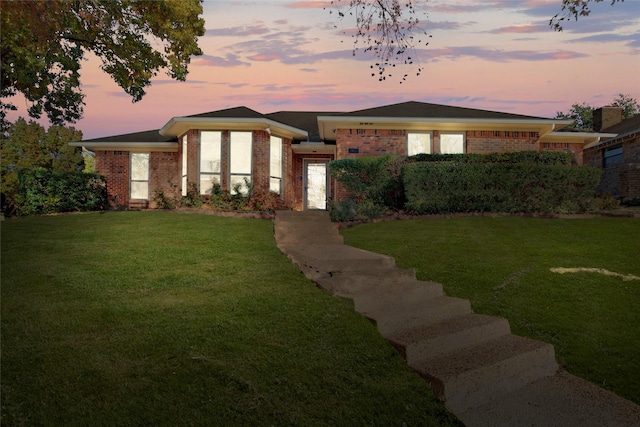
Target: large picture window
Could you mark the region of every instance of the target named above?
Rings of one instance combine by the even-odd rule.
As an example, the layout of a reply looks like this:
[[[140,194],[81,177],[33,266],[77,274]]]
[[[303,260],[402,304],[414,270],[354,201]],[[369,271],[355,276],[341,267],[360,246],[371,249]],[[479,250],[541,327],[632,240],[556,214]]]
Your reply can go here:
[[[623,162],[623,149],[621,145],[616,147],[612,147],[604,149],[603,158],[603,167],[609,167],[617,165]]]
[[[229,172],[230,194],[236,194],[238,189],[241,194],[247,194],[249,189],[244,181],[252,182],[252,132],[230,132],[230,145],[229,154],[230,154],[229,163],[230,167]]]
[[[182,196],[187,196],[187,163],[188,165],[187,158],[187,137],[185,134],[182,139],[182,160],[181,183],[181,188],[182,186],[181,192]]]
[[[131,170],[130,183],[130,198],[140,200],[149,200],[149,160],[150,156],[149,153],[131,153],[130,159],[131,163],[130,172]]]
[[[270,141],[270,191],[281,194],[282,184],[283,160],[283,145],[282,138],[271,136]]]
[[[424,133],[407,133],[407,155],[412,156],[418,154],[432,154],[432,133],[422,132]]]
[[[464,133],[440,133],[440,154],[457,154],[464,153],[465,142],[465,138]]]
[[[219,131],[202,131],[200,134],[200,177],[199,181],[200,191],[201,195],[210,194],[214,184],[220,184],[221,166],[221,149],[222,133]]]

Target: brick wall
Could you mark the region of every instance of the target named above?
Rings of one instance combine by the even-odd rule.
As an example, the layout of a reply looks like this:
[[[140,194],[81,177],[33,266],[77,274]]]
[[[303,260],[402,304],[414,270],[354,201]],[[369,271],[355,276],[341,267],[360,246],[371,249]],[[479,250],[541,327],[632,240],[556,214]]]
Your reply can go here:
[[[406,132],[402,130],[385,130],[363,129],[337,129],[337,159],[354,158],[366,156],[376,156],[388,154],[405,155],[407,154]],[[349,149],[358,150],[357,153],[349,153]]]
[[[252,180],[255,191],[259,191],[268,192],[270,187],[269,183],[270,169],[270,134],[264,131],[253,131],[253,139]]]
[[[609,193],[615,197],[628,198],[640,197],[640,135],[634,135],[622,142],[623,156],[622,163],[604,168],[603,161],[604,150],[617,144],[591,149],[584,152],[584,164],[589,166],[603,168],[601,181],[598,187],[598,192],[605,194]]]
[[[150,156],[149,193],[149,207],[156,209],[157,205],[153,199],[157,191],[162,191],[168,198],[179,198],[181,194],[181,152],[152,152]]]
[[[117,208],[128,207],[129,201],[129,172],[130,164],[128,151],[96,151],[95,164],[95,169],[97,173],[106,177],[109,205],[113,208]]]
[[[470,131],[466,133],[466,153],[485,154],[499,152],[539,151],[538,143],[539,135],[537,132],[521,132],[499,131]]]

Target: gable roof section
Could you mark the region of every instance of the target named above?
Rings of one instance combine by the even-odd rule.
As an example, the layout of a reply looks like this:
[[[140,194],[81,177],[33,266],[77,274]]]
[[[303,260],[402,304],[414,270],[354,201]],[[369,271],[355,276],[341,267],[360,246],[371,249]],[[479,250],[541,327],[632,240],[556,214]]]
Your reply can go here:
[[[307,139],[308,135],[308,131],[273,120],[267,116],[249,108],[243,106],[234,108],[221,110],[181,117],[174,117],[159,130],[162,135],[173,136],[178,136],[182,135],[191,129],[208,130],[220,130],[241,131],[268,130],[275,135],[295,139]]]
[[[336,140],[336,129],[403,129],[409,131],[431,131],[502,130],[539,132],[541,136],[572,124],[572,120],[559,120],[499,112],[411,101],[335,115],[318,116],[320,138],[327,140]]]
[[[318,116],[325,115],[330,115],[341,114],[343,113],[329,112],[315,112],[293,111],[282,111],[266,114],[266,117],[278,122],[287,124],[297,128],[306,130],[308,133],[308,142],[319,142],[321,141],[319,133],[318,122]]]
[[[177,137],[171,136],[164,136],[159,133],[159,129],[146,131],[124,134],[114,136],[92,139],[69,143],[70,146],[79,147],[85,147],[92,150],[98,150],[105,151],[109,150],[122,151],[136,151],[140,152],[157,151],[173,152],[178,151],[178,141]]]

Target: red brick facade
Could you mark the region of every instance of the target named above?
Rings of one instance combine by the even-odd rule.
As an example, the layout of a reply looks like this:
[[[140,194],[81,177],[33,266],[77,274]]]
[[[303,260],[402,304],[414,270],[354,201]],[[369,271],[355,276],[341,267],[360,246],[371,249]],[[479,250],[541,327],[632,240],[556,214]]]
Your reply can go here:
[[[105,176],[107,184],[107,193],[110,206],[114,208],[129,207],[130,163],[130,153],[127,151],[97,151],[95,159],[95,167],[96,173]]]
[[[593,167],[603,168],[603,173],[598,191],[603,194],[610,194],[615,197],[626,199],[636,198],[640,197],[640,134],[634,134],[620,142],[616,141],[598,146],[585,150],[584,155],[584,164]],[[604,153],[607,148],[619,147],[622,146],[622,159],[620,163],[605,167],[604,160]]]

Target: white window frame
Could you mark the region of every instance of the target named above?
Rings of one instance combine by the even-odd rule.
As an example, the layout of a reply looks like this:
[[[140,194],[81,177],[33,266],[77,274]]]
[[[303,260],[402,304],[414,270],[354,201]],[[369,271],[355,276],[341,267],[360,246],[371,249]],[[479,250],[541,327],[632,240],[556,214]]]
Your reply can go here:
[[[201,195],[210,195],[214,184],[221,184],[222,146],[222,131],[200,131],[200,137],[199,164],[199,190]],[[205,150],[210,147],[210,152]]]
[[[407,156],[411,156],[419,154],[433,154],[433,132],[429,131],[423,132],[407,132]],[[412,152],[411,149],[412,148],[411,139],[413,135],[417,136],[421,136],[426,135],[429,137],[429,142],[428,151],[418,151]]]
[[[269,187],[270,191],[278,194],[282,193],[283,163],[284,152],[283,149],[283,139],[275,136],[270,136],[270,158]]]
[[[149,187],[150,153],[138,153],[132,152],[130,155],[130,199],[135,200],[149,200]],[[138,170],[137,166],[142,166],[146,164],[146,170]]]
[[[187,187],[187,177],[188,159],[187,154],[188,150],[187,139],[187,135],[184,135],[182,139],[182,160],[181,183],[181,193],[183,197],[187,195],[188,188]]]
[[[464,154],[466,151],[466,132],[440,132],[439,141],[439,154]],[[443,150],[443,138],[450,135],[458,135],[462,137],[462,147],[460,151]]]
[[[231,194],[236,194],[234,187],[237,183],[242,183],[240,190],[241,195],[248,195],[249,188],[243,183],[246,178],[251,184],[252,180],[253,160],[253,132],[231,131],[229,134],[229,190]],[[246,151],[248,142],[248,154]],[[240,169],[236,169],[239,165]]]

